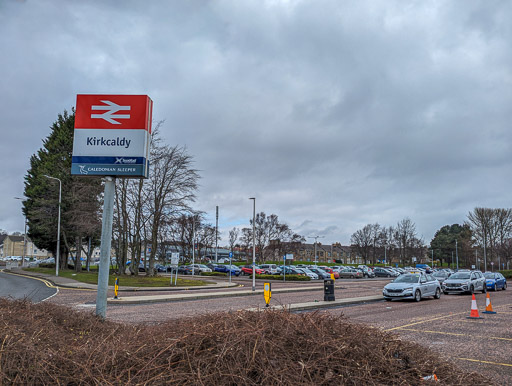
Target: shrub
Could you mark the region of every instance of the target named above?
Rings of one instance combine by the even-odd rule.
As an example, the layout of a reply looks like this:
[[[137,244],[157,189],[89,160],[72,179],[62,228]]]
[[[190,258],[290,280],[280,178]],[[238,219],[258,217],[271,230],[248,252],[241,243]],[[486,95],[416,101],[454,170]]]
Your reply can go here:
[[[303,275],[295,275],[289,274],[291,275],[286,275],[286,280],[289,281],[311,281],[310,277]],[[269,280],[278,280],[283,281],[283,276],[279,275],[269,275],[263,274],[265,275],[256,275],[256,279]],[[252,277],[252,275],[249,276]]]
[[[503,271],[499,271],[504,277],[508,279],[512,279],[512,270],[501,270]]]
[[[202,271],[201,276],[221,276],[226,277],[227,275],[227,273],[221,272],[203,272]]]

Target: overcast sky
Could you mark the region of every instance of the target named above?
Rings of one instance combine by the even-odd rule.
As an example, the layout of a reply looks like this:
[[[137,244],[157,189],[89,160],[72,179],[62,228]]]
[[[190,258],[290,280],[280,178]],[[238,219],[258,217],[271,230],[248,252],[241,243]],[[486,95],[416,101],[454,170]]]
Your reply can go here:
[[[331,0],[289,1],[236,0],[226,1],[50,0],[0,0],[0,182],[0,230],[23,231],[22,203],[12,198],[23,194],[23,183],[31,155],[40,148],[58,114],[75,106],[76,94],[147,94],[154,100],[153,120],[166,120],[161,131],[168,144],[186,146],[202,176],[196,208],[208,213],[209,221],[215,223],[215,205],[220,207],[219,226],[226,242],[228,228],[248,225],[253,212],[250,197],[256,197],[256,210],[275,214],[303,236],[325,236],[318,241],[349,243],[351,234],[370,222],[390,226],[408,216],[416,225],[418,233],[428,244],[437,229],[447,224],[462,223],[475,206],[510,208],[512,152],[512,2],[495,0],[466,1],[347,1]]]

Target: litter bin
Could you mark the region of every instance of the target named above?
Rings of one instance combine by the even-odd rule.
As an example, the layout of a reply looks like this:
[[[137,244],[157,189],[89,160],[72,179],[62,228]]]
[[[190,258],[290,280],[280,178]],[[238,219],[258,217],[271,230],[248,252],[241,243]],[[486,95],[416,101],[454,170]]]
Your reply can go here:
[[[329,280],[324,280],[324,301],[333,301],[335,300],[334,289],[334,280],[328,279]]]

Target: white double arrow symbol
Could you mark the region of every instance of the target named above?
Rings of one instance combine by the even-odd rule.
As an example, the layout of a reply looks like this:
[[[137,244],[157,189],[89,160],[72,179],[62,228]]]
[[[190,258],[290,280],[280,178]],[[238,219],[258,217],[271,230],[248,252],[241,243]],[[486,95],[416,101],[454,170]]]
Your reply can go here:
[[[131,115],[127,114],[121,114],[113,115],[119,111],[126,111],[131,109],[131,106],[120,106],[113,102],[106,100],[102,100],[101,102],[107,105],[95,105],[91,106],[91,110],[108,110],[101,114],[91,114],[91,119],[95,118],[98,119],[103,119],[112,124],[122,124],[114,119],[129,119]]]

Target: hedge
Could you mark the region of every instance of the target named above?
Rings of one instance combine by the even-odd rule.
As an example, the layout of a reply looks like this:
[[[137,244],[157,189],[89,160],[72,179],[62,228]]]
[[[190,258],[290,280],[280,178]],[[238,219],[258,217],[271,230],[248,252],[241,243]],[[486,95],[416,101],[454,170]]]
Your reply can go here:
[[[500,272],[502,274],[503,274],[504,277],[508,279],[512,279],[512,270],[503,270],[501,271],[497,271]]]
[[[286,281],[311,281],[310,277],[303,275],[294,275],[290,274],[289,276],[287,273],[286,277]],[[279,275],[267,275],[263,274],[265,275],[256,275],[256,279],[269,280],[278,280],[283,281],[283,276]],[[252,278],[252,275],[249,276]]]
[[[226,277],[228,273],[220,272],[213,271],[215,272],[201,272],[201,276],[221,276]],[[233,277],[236,275],[232,275]]]

